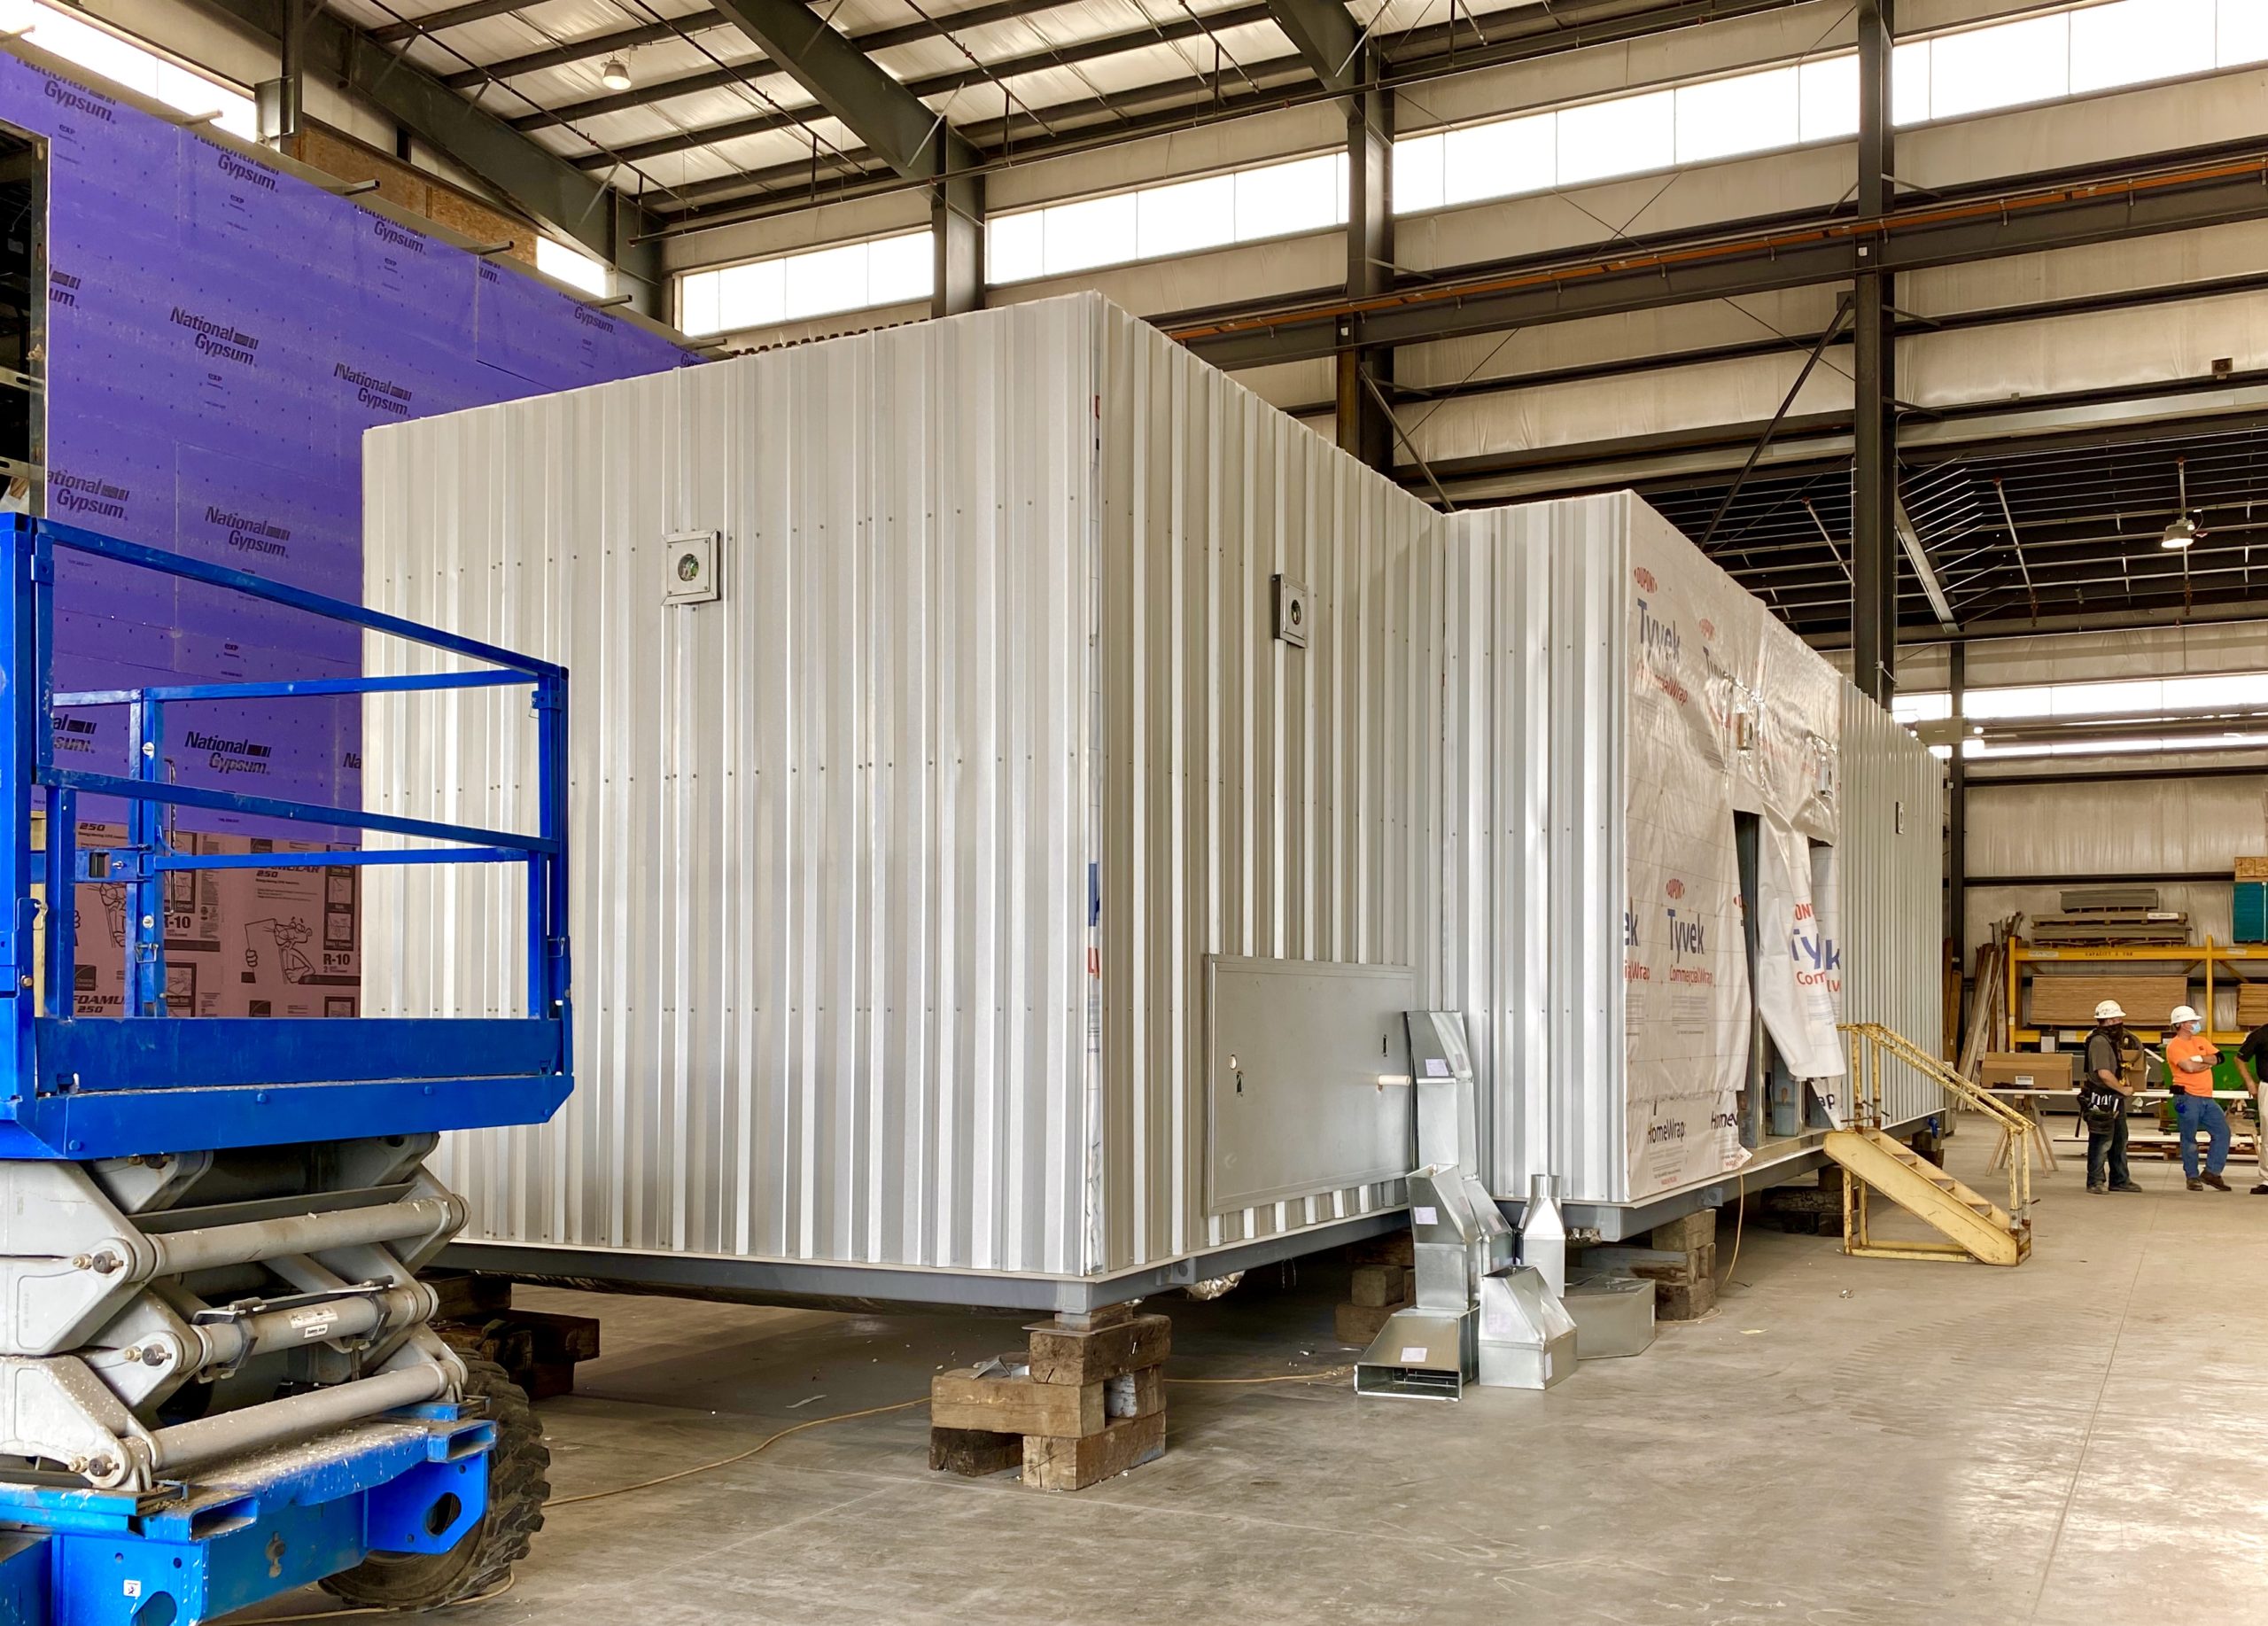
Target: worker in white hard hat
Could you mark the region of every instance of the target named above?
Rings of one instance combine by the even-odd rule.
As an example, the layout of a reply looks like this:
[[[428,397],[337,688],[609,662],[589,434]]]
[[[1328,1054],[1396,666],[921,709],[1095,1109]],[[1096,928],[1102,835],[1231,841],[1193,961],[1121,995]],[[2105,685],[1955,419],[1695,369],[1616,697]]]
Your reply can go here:
[[[2202,1017],[2194,1008],[2182,1004],[2171,1011],[2165,1051],[2174,1096],[2185,1173],[2188,1190],[2231,1190],[2222,1175],[2230,1147],[2230,1127],[2225,1115],[2213,1097],[2213,1068],[2219,1059],[2219,1050],[2203,1035]],[[2202,1168],[2195,1138],[2201,1131],[2208,1137],[2209,1146]]]
[[[2143,1189],[2132,1180],[2127,1162],[2128,1119],[2132,1088],[2127,1070],[2130,1057],[2140,1049],[2139,1043],[2124,1028],[2125,1013],[2115,1000],[2104,1000],[2094,1008],[2096,1024],[2086,1043],[2078,1093],[2079,1111],[2088,1129],[2087,1188],[2091,1193],[2134,1192]]]

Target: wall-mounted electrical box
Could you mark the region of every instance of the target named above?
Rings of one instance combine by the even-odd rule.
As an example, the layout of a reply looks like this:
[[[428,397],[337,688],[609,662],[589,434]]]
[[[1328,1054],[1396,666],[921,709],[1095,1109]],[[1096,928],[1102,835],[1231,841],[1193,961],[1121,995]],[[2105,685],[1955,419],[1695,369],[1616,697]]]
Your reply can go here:
[[[664,601],[666,605],[687,605],[714,602],[721,595],[720,534],[714,531],[679,533],[665,538],[664,555],[665,572]]]
[[[1313,609],[1310,592],[1306,585],[1280,573],[1273,578],[1275,595],[1274,637],[1293,648],[1303,648],[1307,645]]]

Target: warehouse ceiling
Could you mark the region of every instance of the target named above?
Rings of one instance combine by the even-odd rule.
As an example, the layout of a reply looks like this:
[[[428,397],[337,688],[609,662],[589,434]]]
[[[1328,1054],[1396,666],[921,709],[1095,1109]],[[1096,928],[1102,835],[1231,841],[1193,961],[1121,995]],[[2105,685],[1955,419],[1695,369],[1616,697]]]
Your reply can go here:
[[[1342,9],[1336,0],[812,0],[811,16],[832,27],[990,160],[1160,128],[1327,93],[1289,32],[1309,11],[1344,12],[1388,75],[1465,66],[1792,0],[1363,0]],[[755,43],[765,7],[697,0],[337,0],[332,9],[379,44],[580,169],[636,197],[663,222],[754,204],[809,202],[857,185],[890,183],[890,167]],[[613,64],[627,72],[629,89],[610,88],[604,79]]]
[[[1913,533],[1901,564],[1900,624],[1936,629],[1943,619],[1911,559],[1917,543],[1954,618],[1962,626],[2131,623],[2155,613],[2179,614],[2268,595],[2268,426],[2249,425],[2215,432],[2091,446],[2008,444],[1902,469],[1901,496]],[[1724,507],[1732,476],[1641,487],[1648,500],[1735,576],[1804,634],[1829,639],[1850,629],[1852,486],[1845,463],[1752,475]],[[2182,509],[2183,484],[2200,535],[2186,550],[2167,549],[2161,539]]]

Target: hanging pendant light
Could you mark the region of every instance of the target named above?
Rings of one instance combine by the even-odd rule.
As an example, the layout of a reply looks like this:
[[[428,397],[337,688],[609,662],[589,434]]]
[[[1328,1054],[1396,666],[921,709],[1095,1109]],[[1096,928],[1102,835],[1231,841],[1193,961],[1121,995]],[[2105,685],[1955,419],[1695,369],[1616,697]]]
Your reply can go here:
[[[2160,547],[2165,550],[2182,551],[2189,549],[2203,533],[2188,510],[2186,488],[2186,458],[2176,460],[2179,491],[2180,511],[2162,534]]]

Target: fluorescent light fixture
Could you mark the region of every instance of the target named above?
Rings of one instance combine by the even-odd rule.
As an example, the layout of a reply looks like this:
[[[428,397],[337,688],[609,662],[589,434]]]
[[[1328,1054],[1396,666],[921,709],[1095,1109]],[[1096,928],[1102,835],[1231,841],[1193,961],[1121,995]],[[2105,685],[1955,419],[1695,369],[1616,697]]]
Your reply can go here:
[[[625,58],[619,56],[608,58],[602,68],[602,83],[610,90],[621,91],[631,89],[633,82]]]

